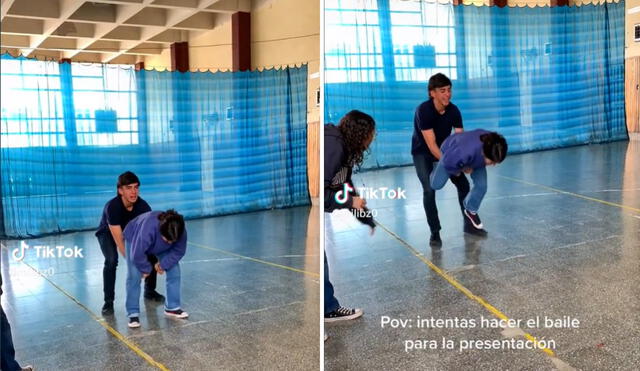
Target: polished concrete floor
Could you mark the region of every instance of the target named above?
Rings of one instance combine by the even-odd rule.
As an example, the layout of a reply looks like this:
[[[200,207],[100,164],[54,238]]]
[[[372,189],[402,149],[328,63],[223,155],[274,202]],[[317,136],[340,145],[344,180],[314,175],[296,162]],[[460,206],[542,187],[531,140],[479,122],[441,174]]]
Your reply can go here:
[[[329,339],[325,344],[325,370],[550,370],[554,369],[609,370],[640,370],[640,168],[640,142],[632,141],[569,148],[510,156],[503,164],[489,170],[489,189],[479,212],[489,236],[480,238],[464,234],[454,186],[449,184],[437,194],[443,244],[441,250],[428,247],[429,232],[422,204],[422,192],[413,166],[360,173],[353,179],[357,186],[406,188],[406,200],[369,200],[368,205],[377,211],[377,220],[381,225],[373,236],[344,210],[325,217],[325,242],[332,281],[342,305],[363,307],[365,314],[361,319],[325,325]],[[471,340],[524,340],[523,333],[555,343],[552,356],[542,350],[482,349],[460,350],[459,345]],[[497,314],[523,321],[519,329],[483,328],[478,324],[482,317],[493,319]],[[418,328],[419,319],[460,320],[448,328]],[[580,321],[561,328],[545,328],[544,316],[555,319],[569,316]],[[406,327],[381,326],[383,318],[410,319]],[[436,340],[435,349],[415,349],[415,344],[434,344],[423,340]],[[476,328],[461,328],[461,319],[476,320]],[[540,317],[544,322],[526,327],[526,320]],[[455,345],[453,350],[442,348],[442,337]],[[441,274],[429,267],[430,263],[442,269]]]
[[[115,316],[103,320],[100,314],[102,303],[102,254],[92,232],[76,233],[25,241],[33,248],[27,249],[23,263],[13,260],[12,253],[20,241],[4,241],[2,250],[3,306],[11,323],[18,361],[22,364],[33,364],[37,370],[148,370],[155,369],[188,370],[317,369],[319,362],[319,225],[317,208],[301,207],[188,221],[189,247],[181,263],[183,309],[191,314],[188,320],[165,319],[162,304],[142,303],[141,329],[128,329],[124,305],[126,265],[121,258],[117,274]],[[82,247],[83,258],[38,258],[35,245]],[[158,291],[164,294],[164,277],[158,276]],[[40,270],[38,275],[32,268]]]

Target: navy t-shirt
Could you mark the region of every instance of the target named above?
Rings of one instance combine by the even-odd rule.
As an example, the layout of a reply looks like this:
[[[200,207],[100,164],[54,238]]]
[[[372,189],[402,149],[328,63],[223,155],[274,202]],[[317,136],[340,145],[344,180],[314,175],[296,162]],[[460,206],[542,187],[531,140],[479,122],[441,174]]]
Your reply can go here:
[[[109,225],[118,225],[124,230],[129,221],[146,212],[151,211],[151,209],[147,202],[140,197],[135,202],[131,211],[127,210],[124,205],[120,196],[118,195],[106,203],[103,212],[99,227],[96,233],[97,236],[103,233],[109,233],[110,235]]]
[[[412,138],[412,142],[411,155],[417,155],[421,154],[430,156],[434,161],[438,161],[429,150],[422,134],[422,130],[433,129],[438,147],[440,147],[444,141],[451,133],[453,128],[463,128],[462,119],[461,114],[457,106],[452,103],[445,107],[445,114],[440,114],[434,106],[433,99],[421,103],[416,109],[414,119],[414,132]]]

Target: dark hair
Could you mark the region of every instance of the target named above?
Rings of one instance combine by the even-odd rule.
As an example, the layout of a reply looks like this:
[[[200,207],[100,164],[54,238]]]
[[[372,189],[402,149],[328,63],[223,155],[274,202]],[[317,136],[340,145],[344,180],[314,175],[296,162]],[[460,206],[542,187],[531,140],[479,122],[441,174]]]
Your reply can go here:
[[[364,158],[364,154],[368,147],[367,141],[375,132],[375,120],[369,115],[357,110],[352,110],[342,117],[337,128],[340,130],[345,146],[345,150],[347,157],[347,166],[360,166]]]
[[[117,188],[128,185],[138,183],[139,186],[140,182],[139,179],[133,172],[129,171],[127,171],[119,175],[117,183]]]
[[[485,134],[481,134],[480,139],[483,143],[483,152],[485,157],[490,160],[496,163],[501,163],[506,157],[508,149],[507,143],[504,137],[496,132],[492,132]]]
[[[162,212],[158,215],[158,219],[160,222],[159,226],[161,235],[170,242],[174,242],[181,238],[182,234],[184,233],[185,227],[184,219],[182,215],[178,213],[173,209],[169,209],[168,211]]]
[[[431,76],[428,82],[428,90],[431,91],[435,90],[435,89],[444,87],[448,86],[452,86],[451,80],[445,75],[441,73],[438,73],[432,76]]]

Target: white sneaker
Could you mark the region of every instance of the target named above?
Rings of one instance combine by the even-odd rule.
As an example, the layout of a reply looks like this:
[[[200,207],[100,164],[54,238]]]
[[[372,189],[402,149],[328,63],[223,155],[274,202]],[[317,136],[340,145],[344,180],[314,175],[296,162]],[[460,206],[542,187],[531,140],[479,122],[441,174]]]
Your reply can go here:
[[[180,309],[171,311],[165,310],[165,315],[169,317],[183,319],[188,317],[189,316],[188,313]]]

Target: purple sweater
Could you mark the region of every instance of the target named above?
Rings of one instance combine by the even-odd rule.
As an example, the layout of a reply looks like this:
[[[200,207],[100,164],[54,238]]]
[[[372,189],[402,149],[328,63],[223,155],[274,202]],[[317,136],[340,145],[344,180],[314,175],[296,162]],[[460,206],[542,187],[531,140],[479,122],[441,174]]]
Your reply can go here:
[[[451,135],[444,141],[441,147],[442,156],[441,160],[448,174],[455,175],[461,173],[463,168],[467,168],[478,169],[486,166],[485,162],[485,158],[483,154],[483,144],[480,139],[481,135],[491,133],[482,129],[475,129],[477,130],[467,131]]]
[[[153,268],[146,257],[147,254],[156,255],[166,253],[159,262],[162,269],[167,270],[176,265],[186,252],[187,236],[186,227],[184,232],[179,240],[171,244],[166,243],[162,238],[160,233],[158,216],[162,211],[151,211],[139,215],[128,223],[124,231],[124,237],[127,243],[130,247],[130,257],[133,261],[134,265],[143,273],[149,274]]]

